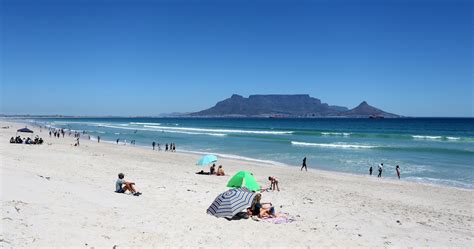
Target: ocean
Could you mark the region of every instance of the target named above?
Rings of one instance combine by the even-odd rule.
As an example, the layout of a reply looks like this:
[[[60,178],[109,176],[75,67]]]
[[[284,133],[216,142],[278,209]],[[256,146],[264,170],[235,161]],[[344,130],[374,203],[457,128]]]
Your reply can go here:
[[[205,119],[189,118],[34,118],[26,121],[41,125],[78,131],[85,131],[95,141],[99,135],[102,141],[115,143],[117,138],[121,142],[135,140],[137,146],[151,147],[153,140],[163,148],[165,143],[175,143],[178,151],[205,153],[213,153],[219,156],[293,166],[298,171],[303,157],[307,157],[308,168],[312,168],[358,174],[368,174],[368,170],[371,165],[376,176],[378,164],[384,163],[383,177],[396,178],[395,166],[400,165],[402,180],[474,189],[474,118],[414,118],[392,119],[286,119],[214,118]]]

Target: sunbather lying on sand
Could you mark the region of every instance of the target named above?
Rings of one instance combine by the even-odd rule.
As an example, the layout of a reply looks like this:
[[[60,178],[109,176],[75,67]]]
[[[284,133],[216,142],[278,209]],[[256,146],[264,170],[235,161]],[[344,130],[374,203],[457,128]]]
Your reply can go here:
[[[196,174],[210,175],[209,174],[211,173],[207,172],[204,172],[204,170],[199,171],[201,172],[196,172]]]
[[[130,191],[133,195],[137,196],[142,194],[141,193],[136,191],[133,185],[135,185],[135,183],[133,182],[128,182],[124,180],[124,175],[123,173],[119,173],[118,176],[118,178],[116,182],[116,193],[125,193],[126,190]]]

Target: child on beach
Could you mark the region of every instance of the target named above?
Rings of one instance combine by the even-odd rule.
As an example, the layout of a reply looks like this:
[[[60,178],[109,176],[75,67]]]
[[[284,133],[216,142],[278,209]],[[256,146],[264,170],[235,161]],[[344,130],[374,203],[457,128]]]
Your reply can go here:
[[[277,178],[275,177],[269,176],[268,179],[269,180],[271,185],[270,184],[270,189],[274,191],[275,189],[275,188],[279,191],[280,191]]]
[[[400,178],[400,168],[398,164],[396,167],[396,171],[398,178],[399,180]]]
[[[129,182],[124,180],[124,175],[123,173],[119,173],[118,176],[118,178],[116,182],[116,193],[125,193],[127,190],[131,192],[134,196],[138,196],[142,194],[141,193],[136,191],[133,185],[135,185],[135,183],[133,182]]]

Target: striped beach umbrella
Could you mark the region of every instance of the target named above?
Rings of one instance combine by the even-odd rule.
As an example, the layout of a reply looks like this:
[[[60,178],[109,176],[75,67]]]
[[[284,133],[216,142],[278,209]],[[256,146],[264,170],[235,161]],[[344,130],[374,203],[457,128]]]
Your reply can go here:
[[[209,208],[207,209],[207,213],[213,215],[217,217],[232,217],[246,208],[250,206],[256,194],[256,193],[250,191],[246,188],[238,188],[234,189],[230,189],[216,197],[216,198]]]

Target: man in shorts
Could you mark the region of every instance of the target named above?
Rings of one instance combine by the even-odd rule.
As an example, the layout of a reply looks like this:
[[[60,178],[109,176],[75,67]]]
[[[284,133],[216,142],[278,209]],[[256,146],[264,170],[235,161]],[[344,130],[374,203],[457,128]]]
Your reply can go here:
[[[118,178],[116,182],[116,193],[125,193],[126,190],[130,191],[133,195],[137,196],[141,195],[141,193],[136,191],[133,185],[135,185],[135,183],[133,182],[128,182],[124,180],[124,175],[123,173],[119,173],[118,176]]]

